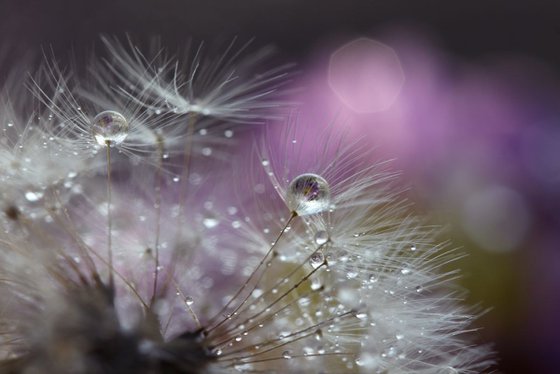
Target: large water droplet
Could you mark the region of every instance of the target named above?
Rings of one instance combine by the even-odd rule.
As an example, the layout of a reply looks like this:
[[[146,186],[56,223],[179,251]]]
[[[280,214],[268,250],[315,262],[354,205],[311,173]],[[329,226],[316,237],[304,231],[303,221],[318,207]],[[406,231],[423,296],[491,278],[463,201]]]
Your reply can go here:
[[[120,113],[113,111],[104,111],[95,116],[92,122],[92,133],[97,143],[102,146],[111,145],[109,146],[117,145],[123,142],[127,136],[129,131],[129,124],[125,117]]]
[[[317,245],[322,245],[326,243],[329,239],[329,236],[327,232],[323,230],[320,230],[319,232],[318,230],[314,236],[314,240]]]
[[[290,209],[300,215],[304,215],[315,214],[329,208],[330,202],[330,190],[327,181],[319,175],[309,173],[307,174],[303,174],[293,179],[288,188],[287,195],[287,204]]]

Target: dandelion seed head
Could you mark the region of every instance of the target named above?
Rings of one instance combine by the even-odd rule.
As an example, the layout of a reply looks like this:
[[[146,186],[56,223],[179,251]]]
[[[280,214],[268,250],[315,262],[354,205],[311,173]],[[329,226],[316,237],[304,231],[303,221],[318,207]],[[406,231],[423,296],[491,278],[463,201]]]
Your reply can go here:
[[[39,94],[48,109],[43,120],[15,121],[10,117],[5,131],[17,134],[0,144],[6,189],[1,192],[5,226],[0,235],[0,363],[17,372],[82,373],[91,368],[111,368],[118,372],[154,373],[255,372],[298,372],[431,373],[453,369],[462,374],[489,366],[486,349],[470,345],[468,335],[473,312],[456,303],[463,295],[450,285],[457,273],[439,271],[460,255],[433,242],[434,230],[422,227],[422,220],[412,217],[386,164],[371,165],[361,147],[343,145],[337,134],[306,137],[296,131],[269,141],[264,152],[247,167],[251,153],[241,131],[231,130],[231,122],[251,122],[273,103],[262,91],[269,81],[277,89],[276,75],[252,76],[239,86],[235,84],[258,59],[242,60],[236,53],[225,66],[221,60],[207,71],[197,64],[204,62],[199,53],[187,64],[177,63],[176,58],[147,58],[135,47],[129,51],[109,42],[109,63],[93,63],[92,76],[103,79],[76,80],[47,63],[46,89]],[[109,179],[107,164],[92,151],[108,145],[116,147]],[[241,61],[242,74],[228,66]],[[96,86],[94,82],[110,82],[110,89]],[[209,116],[227,120],[227,128]]]

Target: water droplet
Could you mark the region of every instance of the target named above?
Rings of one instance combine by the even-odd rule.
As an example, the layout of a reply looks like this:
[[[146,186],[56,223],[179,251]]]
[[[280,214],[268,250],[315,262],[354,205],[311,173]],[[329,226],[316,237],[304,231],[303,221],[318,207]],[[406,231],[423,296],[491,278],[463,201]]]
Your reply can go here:
[[[39,200],[43,197],[43,193],[39,192],[38,192],[29,191],[25,193],[25,198],[30,202],[35,202]]]
[[[240,336],[236,336],[235,339],[236,342],[240,342],[242,339],[242,337]]]
[[[410,248],[411,251],[416,251],[417,248],[416,245],[412,245]]]
[[[367,313],[364,312],[360,312],[355,315],[358,319],[364,320],[368,317]]]
[[[423,288],[420,286],[418,286],[415,288],[417,293],[419,293],[423,291]]]
[[[226,138],[232,138],[234,133],[233,132],[232,130],[225,130],[224,134]]]
[[[186,305],[190,306],[194,304],[194,301],[192,297],[191,296],[187,296],[186,295],[185,300]]]
[[[406,275],[407,275],[411,273],[411,270],[407,268],[403,268],[402,270],[401,268],[401,274]]]
[[[311,281],[311,289],[315,291],[319,290],[322,286],[321,281],[319,279],[315,278],[314,277]]]
[[[321,251],[317,251],[311,255],[309,262],[314,269],[315,267],[315,269],[321,266],[324,262],[324,255]]]
[[[389,357],[395,357],[397,352],[396,348],[392,346],[386,350],[386,356]]]
[[[300,215],[306,215],[319,213],[329,207],[330,203],[330,190],[327,181],[319,175],[309,173],[307,174],[303,174],[293,179],[288,188],[287,195],[287,204],[290,209]]]
[[[285,359],[290,359],[292,358],[292,354],[291,351],[287,351],[289,350],[282,352],[282,357]]]
[[[205,217],[202,222],[205,227],[209,229],[216,227],[219,223],[219,220],[216,218],[212,216],[207,216],[209,217]]]
[[[269,166],[269,161],[267,159],[263,159],[261,162],[262,165],[266,167],[267,166]]]
[[[346,276],[348,279],[352,279],[356,278],[359,274],[357,271],[349,270],[348,272],[347,270]]]
[[[314,237],[314,240],[317,245],[322,245],[326,243],[329,239],[329,236],[327,232],[323,230],[319,230],[321,231],[317,231]]]
[[[102,146],[106,146],[108,142],[109,146],[117,145],[123,142],[127,136],[129,131],[129,125],[125,117],[120,113],[113,111],[104,111],[95,116],[92,122],[92,133],[97,143]]]

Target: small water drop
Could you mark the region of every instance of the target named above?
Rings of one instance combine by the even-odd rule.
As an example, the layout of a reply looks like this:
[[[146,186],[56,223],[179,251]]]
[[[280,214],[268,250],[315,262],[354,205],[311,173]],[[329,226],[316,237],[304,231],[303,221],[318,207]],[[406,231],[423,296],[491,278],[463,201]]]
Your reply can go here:
[[[194,304],[194,301],[192,297],[191,296],[187,296],[186,295],[185,300],[186,305],[190,306]]]
[[[347,270],[346,277],[349,279],[355,279],[359,274],[358,272],[353,270],[349,270],[348,272]]]
[[[287,204],[290,209],[300,215],[306,215],[319,213],[326,209],[330,206],[330,189],[326,180],[320,176],[315,174],[307,173],[294,178],[289,185],[287,193]]]
[[[292,354],[291,351],[287,351],[289,350],[282,352],[282,357],[285,359],[290,359],[292,358]]]
[[[406,275],[410,274],[411,272],[412,271],[408,268],[405,268],[401,269],[401,274]]]
[[[322,245],[326,243],[329,239],[329,236],[327,232],[323,230],[319,230],[321,231],[317,231],[314,237],[314,240],[317,245]]]
[[[129,125],[125,117],[120,113],[113,111],[104,111],[95,116],[92,122],[92,133],[96,142],[102,146],[111,145],[109,146],[117,145],[123,142],[127,136],[129,131]]]
[[[27,191],[25,194],[25,198],[30,202],[35,202],[39,200],[43,197],[43,193],[39,192]]]
[[[317,251],[311,255],[309,262],[312,267],[316,269],[317,268],[321,266],[324,262],[325,258],[324,259],[324,255],[321,251]]]
[[[262,165],[266,167],[267,166],[269,166],[269,161],[267,159],[263,159],[261,162]]]
[[[209,229],[216,227],[219,224],[219,220],[216,218],[212,216],[208,216],[204,218],[202,222],[205,227]]]
[[[416,251],[417,249],[416,245],[412,245],[410,248],[411,251]]]
[[[367,313],[363,312],[360,312],[355,315],[358,319],[364,320],[367,319],[368,316]]]
[[[315,291],[319,290],[322,286],[322,284],[320,280],[316,278],[313,278],[311,281],[311,286],[310,286],[313,291]]]

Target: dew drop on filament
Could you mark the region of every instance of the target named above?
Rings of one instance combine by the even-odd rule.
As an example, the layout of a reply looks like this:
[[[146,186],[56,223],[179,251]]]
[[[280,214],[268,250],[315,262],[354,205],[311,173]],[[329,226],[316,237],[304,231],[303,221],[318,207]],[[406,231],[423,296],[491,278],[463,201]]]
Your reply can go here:
[[[327,232],[323,230],[319,230],[321,231],[317,231],[314,236],[314,240],[317,245],[322,245],[326,243],[329,239],[329,236]]]
[[[324,254],[320,251],[314,252],[311,256],[309,261],[312,267],[316,269],[317,268],[321,266],[324,262]]]
[[[315,174],[307,173],[294,178],[289,185],[287,193],[287,204],[290,209],[300,215],[307,215],[319,213],[329,208],[330,204],[330,189],[326,180],[320,176]]]
[[[129,124],[125,117],[121,114],[115,111],[104,111],[95,116],[92,122],[92,133],[96,142],[102,146],[111,145],[109,146],[118,145],[124,141],[128,134],[129,130]]]

